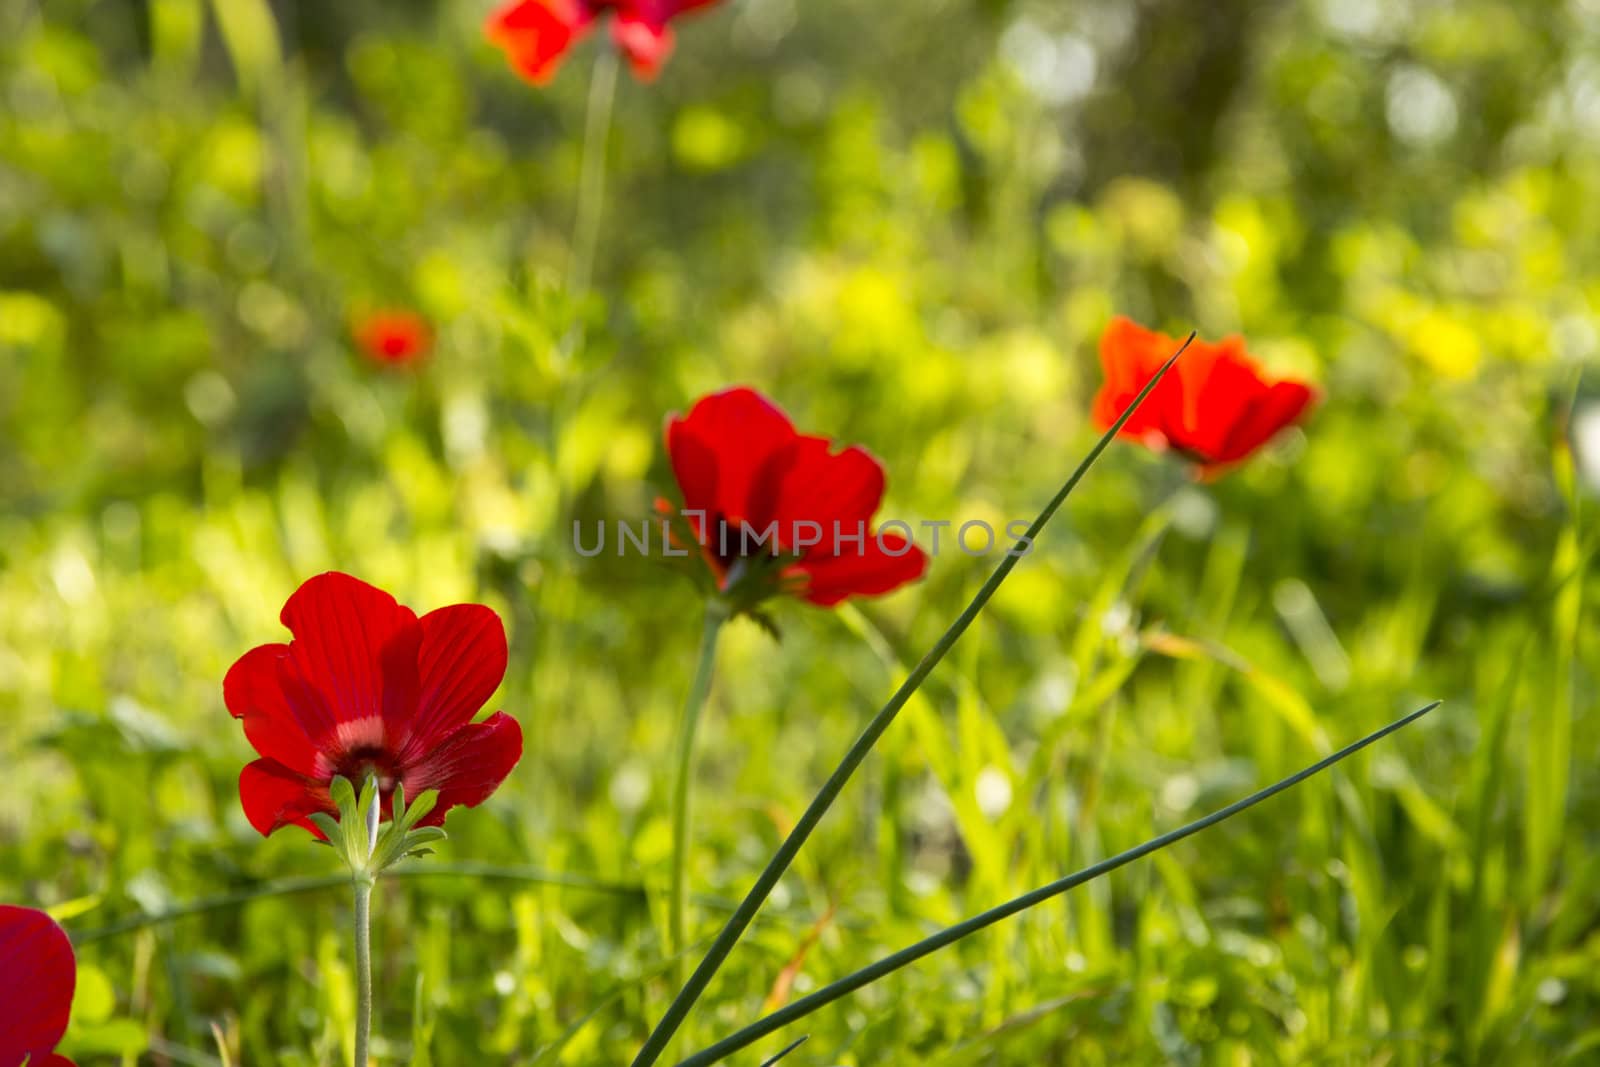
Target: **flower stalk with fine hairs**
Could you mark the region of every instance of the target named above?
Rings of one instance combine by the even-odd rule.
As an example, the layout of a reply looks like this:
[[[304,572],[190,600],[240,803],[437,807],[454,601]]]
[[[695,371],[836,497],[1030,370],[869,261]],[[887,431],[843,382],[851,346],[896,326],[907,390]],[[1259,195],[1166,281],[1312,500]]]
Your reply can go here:
[[[351,783],[342,776],[334,778],[328,790],[338,810],[338,817],[319,811],[308,816],[350,869],[354,898],[354,932],[356,951],[357,1007],[354,1061],[357,1067],[365,1067],[370,1061],[371,1023],[373,1000],[370,936],[371,897],[376,880],[385,869],[407,856],[425,856],[433,851],[426,846],[447,836],[441,827],[417,825],[435,808],[439,792],[428,789],[408,809],[403,784],[396,784],[392,796],[392,821],[380,824],[382,814],[377,775],[369,775],[358,797]]]

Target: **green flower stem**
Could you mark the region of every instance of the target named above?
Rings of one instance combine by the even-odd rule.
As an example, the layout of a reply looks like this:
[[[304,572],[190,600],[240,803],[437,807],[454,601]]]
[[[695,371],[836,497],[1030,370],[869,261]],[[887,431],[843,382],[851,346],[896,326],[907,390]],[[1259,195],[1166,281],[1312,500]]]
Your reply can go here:
[[[1109,428],[1033,522],[1018,546],[1006,554],[977,594],[864,729],[787,836],[650,1035],[633,1061],[633,1067],[649,1067],[661,1057],[671,1039],[824,815],[875,744],[922,683],[966,631],[1047,524],[1121,428],[1191,343],[1195,335],[1191,333]]]
[[[728,614],[726,603],[717,597],[707,601],[697,666],[683,708],[678,731],[675,776],[671,802],[672,832],[671,877],[669,903],[669,953],[682,954],[687,946],[688,861],[695,741],[699,719],[709,693],[719,631]],[[687,958],[681,958],[678,965],[680,986],[687,975]]]
[[[356,1067],[368,1067],[370,1060],[369,1052],[373,998],[371,970],[370,927],[370,901],[375,880],[369,874],[359,873],[353,877],[355,900],[354,908],[357,984],[357,1011],[354,1060]]]
[[[1440,705],[1437,700],[1376,731],[1288,777],[1197,820],[947,928],[797,1000],[682,1061],[677,1067],[708,1067],[766,1035],[967,936],[1217,824],[1300,783],[1417,720]]]
[[[569,281],[572,293],[578,298],[587,295],[598,241],[606,180],[607,143],[611,127],[619,65],[617,49],[603,46],[598,51],[593,70],[587,106],[571,266]]]

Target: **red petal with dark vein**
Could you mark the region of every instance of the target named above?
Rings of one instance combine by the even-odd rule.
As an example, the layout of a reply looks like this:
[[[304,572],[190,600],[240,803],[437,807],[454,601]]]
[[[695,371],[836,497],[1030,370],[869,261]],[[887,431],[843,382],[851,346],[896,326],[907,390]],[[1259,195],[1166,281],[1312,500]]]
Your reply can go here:
[[[469,723],[503,681],[508,661],[508,647],[503,622],[495,612],[484,605],[462,604],[438,609],[421,617],[422,640],[419,655],[419,694],[416,717],[400,750],[400,764],[411,765],[464,724]]]
[[[330,572],[309,579],[288,599],[280,618],[296,637],[290,646],[290,660],[304,687],[285,684],[284,693],[313,744],[324,751],[331,745],[341,752],[384,742],[384,725],[407,721],[416,707],[416,655],[422,634],[415,615],[386,592],[346,574]]]
[[[492,795],[520,760],[522,753],[522,733],[517,721],[501,711],[481,722],[464,726],[416,763],[404,769],[404,781],[407,797],[414,797],[429,789],[438,789],[440,794],[436,808],[422,821],[422,825],[441,825],[451,807],[463,805],[473,808]]]

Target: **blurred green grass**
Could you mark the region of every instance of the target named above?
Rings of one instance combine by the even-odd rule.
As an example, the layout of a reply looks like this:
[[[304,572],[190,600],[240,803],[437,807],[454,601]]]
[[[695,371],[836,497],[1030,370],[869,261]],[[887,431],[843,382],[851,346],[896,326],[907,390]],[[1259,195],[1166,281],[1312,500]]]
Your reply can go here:
[[[1221,483],[1199,488],[1134,447],[1115,448],[843,797],[690,1024],[705,1039],[751,1019],[811,935],[791,988],[800,994],[942,924],[1170,827],[1436,696],[1444,710],[1330,780],[935,958],[813,1018],[794,1063],[1585,1063],[1600,1053],[1596,741],[1587,508],[1564,428],[1598,344],[1600,193],[1592,4],[1190,4],[747,2],[683,24],[679,52],[656,85],[620,85],[594,296],[564,291],[592,43],[543,91],[518,83],[480,36],[476,3],[0,0],[0,767],[0,898],[54,907],[75,934],[278,879],[329,874],[328,857],[291,833],[263,843],[239,813],[235,781],[249,748],[221,704],[220,677],[243,649],[280,636],[276,611],[301,578],[338,566],[423,607],[482,599],[508,619],[513,665],[495,706],[522,720],[528,756],[493,802],[453,821],[439,863],[532,868],[645,888],[619,895],[518,878],[416,877],[384,885],[376,914],[383,1063],[614,1063],[628,1056],[672,993],[662,975],[671,733],[700,622],[691,587],[651,561],[575,555],[570,523],[642,516],[671,479],[657,444],[662,416],[731,381],[762,387],[807,427],[871,447],[891,472],[885,515],[1001,522],[1031,515],[1088,445],[1095,337],[1114,311],[1211,337],[1239,329],[1269,366],[1318,379],[1327,399],[1308,425]],[[984,562],[944,552],[923,585],[845,613],[783,608],[781,645],[745,624],[727,634],[703,739],[693,883],[714,898],[738,897],[865,718],[987,573]],[[212,1063],[222,1040],[236,1063],[342,1064],[352,999],[341,892],[247,903],[87,942],[69,1051],[85,1062]],[[381,374],[351,351],[350,316],[389,303],[415,306],[437,324],[437,351],[416,374]]]

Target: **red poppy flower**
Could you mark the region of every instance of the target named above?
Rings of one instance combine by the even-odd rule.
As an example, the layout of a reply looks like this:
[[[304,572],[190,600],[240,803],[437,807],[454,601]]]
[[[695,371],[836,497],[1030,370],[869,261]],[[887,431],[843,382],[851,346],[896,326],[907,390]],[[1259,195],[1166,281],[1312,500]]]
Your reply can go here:
[[[365,354],[374,361],[384,365],[401,366],[416,362],[428,353],[432,343],[432,333],[427,321],[419,315],[407,310],[392,309],[378,311],[368,315],[359,322],[354,329],[355,340]]]
[[[490,40],[505,51],[517,72],[537,85],[549,82],[570,47],[589,30],[593,22],[608,12],[612,13],[611,32],[613,42],[626,58],[636,77],[646,81],[654,77],[672,50],[673,36],[669,21],[689,11],[718,2],[714,0],[511,0],[491,15],[485,30]]]
[[[697,402],[686,417],[673,415],[666,425],[666,444],[691,528],[720,589],[745,580],[761,583],[756,595],[790,591],[817,605],[831,606],[853,595],[882,595],[922,576],[928,563],[925,554],[904,535],[870,528],[885,488],[884,468],[866,450],[854,446],[835,452],[828,438],[797,433],[784,412],[758,393],[742,386],[706,396]]]
[[[45,912],[0,904],[0,1067],[18,1067],[26,1061],[30,1067],[73,1067],[72,1061],[53,1053],[67,1027],[76,981],[74,952],[65,932]]]
[[[523,743],[518,722],[501,712],[475,724],[471,719],[499,686],[507,667],[507,646],[502,621],[489,607],[471,604],[448,606],[419,617],[386,593],[349,575],[331,572],[308,579],[286,602],[280,619],[295,637],[290,644],[264,644],[246,653],[231,668],[224,681],[224,701],[261,757],[245,767],[240,778],[241,801],[250,823],[264,836],[293,823],[321,836],[308,816],[318,811],[338,815],[328,790],[333,777],[344,775],[358,790],[369,775],[378,776],[385,818],[390,814],[393,787],[403,783],[408,799],[432,788],[439,791],[437,806],[419,825],[439,825],[452,806],[476,806],[493,793],[520,759]]]
[[[1119,432],[1119,436],[1137,439],[1156,449],[1172,448],[1198,464],[1202,477],[1212,477],[1230,465],[1243,460],[1287,426],[1298,420],[1317,395],[1314,389],[1302,381],[1266,379],[1246,351],[1242,337],[1230,336],[1215,344],[1196,339]],[[1121,316],[1113,319],[1101,338],[1100,355],[1106,380],[1093,401],[1093,420],[1102,428],[1109,428],[1180,344],[1180,340],[1146,329]]]

